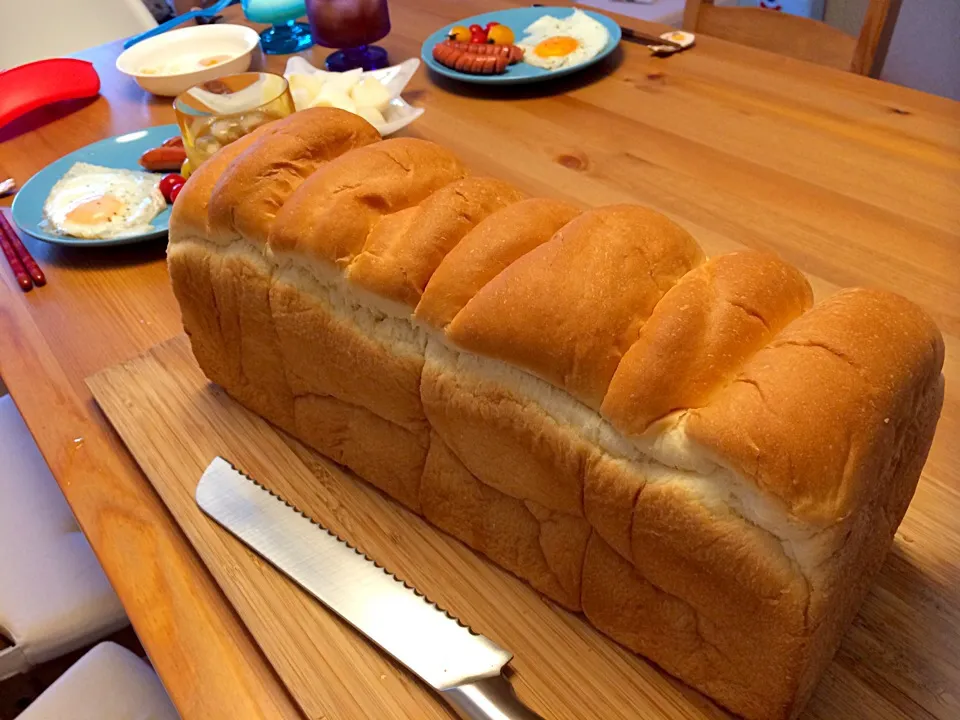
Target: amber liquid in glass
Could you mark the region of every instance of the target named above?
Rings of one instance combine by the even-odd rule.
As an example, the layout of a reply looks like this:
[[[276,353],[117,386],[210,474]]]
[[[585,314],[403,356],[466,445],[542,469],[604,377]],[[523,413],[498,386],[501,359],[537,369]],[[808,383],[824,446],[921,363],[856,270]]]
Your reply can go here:
[[[222,147],[251,132],[261,125],[291,115],[296,110],[287,81],[281,76],[265,73],[249,72],[230,75],[197,85],[182,93],[174,101],[174,107],[188,159],[194,170]]]

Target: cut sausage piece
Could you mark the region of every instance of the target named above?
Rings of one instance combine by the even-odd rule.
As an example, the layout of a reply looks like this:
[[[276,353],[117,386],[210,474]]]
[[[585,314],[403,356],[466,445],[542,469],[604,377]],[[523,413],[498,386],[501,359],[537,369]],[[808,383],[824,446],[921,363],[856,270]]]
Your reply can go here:
[[[487,75],[504,73],[509,65],[519,61],[522,57],[523,53],[521,49],[515,46],[483,44],[477,43],[465,43],[447,40],[437,44],[433,50],[433,57],[438,63],[455,70],[469,74],[480,74]]]

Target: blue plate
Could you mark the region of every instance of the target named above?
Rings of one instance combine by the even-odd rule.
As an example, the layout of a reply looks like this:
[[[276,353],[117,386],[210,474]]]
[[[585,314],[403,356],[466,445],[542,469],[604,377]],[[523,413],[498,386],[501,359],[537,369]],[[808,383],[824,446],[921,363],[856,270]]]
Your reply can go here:
[[[500,75],[477,75],[464,73],[445,67],[434,60],[432,54],[434,46],[446,39],[450,28],[455,25],[469,26],[475,24],[483,26],[492,20],[507,26],[514,32],[517,43],[521,40],[527,27],[542,16],[549,15],[561,19],[573,15],[574,9],[567,7],[530,7],[501,10],[473,16],[449,24],[430,35],[422,45],[421,58],[428,67],[441,75],[466,82],[485,84],[516,84],[536,82],[563,76],[579,71],[607,57],[617,46],[621,38],[621,29],[613,20],[599,13],[583,11],[589,16],[602,24],[609,33],[608,43],[600,53],[586,61],[577,65],[553,71],[538,68],[522,62],[509,66],[506,72]]]
[[[94,143],[67,155],[52,163],[36,174],[19,190],[13,201],[12,216],[17,226],[24,232],[38,239],[55,244],[74,246],[98,246],[130,244],[162,237],[167,233],[170,213],[169,207],[153,218],[150,232],[117,238],[85,239],[62,235],[47,231],[42,223],[44,204],[54,184],[78,161],[112,168],[144,171],[138,161],[143,152],[160,145],[168,138],[179,135],[178,125],[170,124],[125,134]]]

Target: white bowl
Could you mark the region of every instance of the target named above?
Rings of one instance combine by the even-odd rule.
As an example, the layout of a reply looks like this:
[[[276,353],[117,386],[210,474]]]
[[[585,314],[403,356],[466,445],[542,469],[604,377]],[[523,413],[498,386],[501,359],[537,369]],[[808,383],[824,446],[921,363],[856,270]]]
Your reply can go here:
[[[424,109],[412,106],[400,95],[421,64],[418,58],[411,58],[399,64],[378,70],[360,73],[357,79],[368,76],[374,77],[384,85],[391,97],[389,105],[383,113],[385,125],[374,125],[383,137],[387,137],[413,122],[423,114]],[[292,74],[317,74],[330,75],[326,71],[320,70],[301,57],[293,56],[288,61],[283,76],[289,81]],[[305,109],[298,105],[296,110]]]
[[[125,51],[117,58],[116,66],[119,71],[136,79],[139,85],[149,92],[161,96],[175,96],[197,84],[230,74],[244,72],[250,68],[254,50],[259,46],[259,34],[245,25],[215,24],[173,30],[140,42]],[[220,61],[205,67],[197,65],[201,59],[225,56]]]

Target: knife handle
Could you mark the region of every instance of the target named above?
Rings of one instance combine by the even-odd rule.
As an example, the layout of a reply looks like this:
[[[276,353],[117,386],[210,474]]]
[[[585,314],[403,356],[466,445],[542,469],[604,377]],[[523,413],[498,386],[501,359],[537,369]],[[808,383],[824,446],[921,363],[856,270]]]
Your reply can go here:
[[[464,720],[544,720],[541,716],[530,710],[517,698],[512,687],[502,676],[498,675],[451,688],[440,693],[443,698],[457,713]]]

